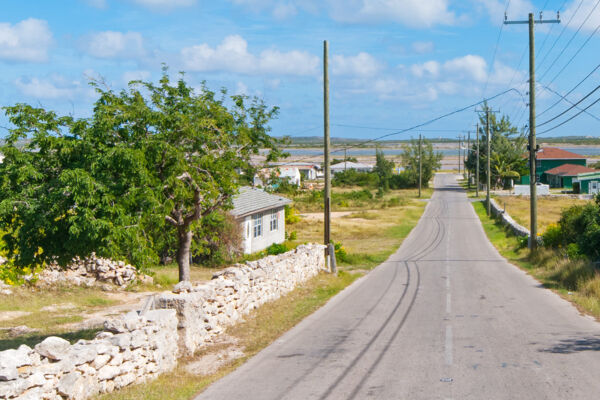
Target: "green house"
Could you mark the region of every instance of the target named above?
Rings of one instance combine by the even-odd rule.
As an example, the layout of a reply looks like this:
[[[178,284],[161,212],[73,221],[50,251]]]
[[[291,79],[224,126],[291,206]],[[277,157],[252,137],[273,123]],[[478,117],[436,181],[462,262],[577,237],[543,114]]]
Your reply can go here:
[[[573,179],[577,178],[580,174],[592,173],[600,171],[580,165],[572,164],[565,164],[545,171],[542,176],[542,180],[546,181],[552,188],[563,188],[572,189],[573,185]]]
[[[592,194],[596,194],[600,193],[600,171],[596,170],[598,171],[593,172],[580,174],[575,178],[573,180],[573,186],[574,190],[578,193]]]
[[[544,147],[539,150],[536,155],[536,174],[538,182],[549,184],[548,177],[545,172],[561,166],[565,164],[577,165],[586,167],[586,159],[584,156],[567,151],[559,148],[549,147]],[[527,175],[522,177],[521,182],[523,184],[529,184],[529,176]],[[528,154],[524,156],[528,158]]]

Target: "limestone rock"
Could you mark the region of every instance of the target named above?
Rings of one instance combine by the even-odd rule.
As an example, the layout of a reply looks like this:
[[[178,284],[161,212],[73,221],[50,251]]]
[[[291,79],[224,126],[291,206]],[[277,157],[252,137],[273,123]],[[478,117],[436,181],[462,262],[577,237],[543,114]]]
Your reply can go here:
[[[57,337],[52,336],[47,338],[43,341],[35,346],[35,350],[41,355],[54,360],[59,360],[63,359],[67,352],[70,346],[70,344],[67,340]]]

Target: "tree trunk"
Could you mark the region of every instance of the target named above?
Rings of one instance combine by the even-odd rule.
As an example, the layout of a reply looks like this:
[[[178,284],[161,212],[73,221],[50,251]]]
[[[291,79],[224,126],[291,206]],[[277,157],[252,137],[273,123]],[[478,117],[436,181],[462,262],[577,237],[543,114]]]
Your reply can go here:
[[[178,244],[177,261],[179,268],[179,281],[190,281],[190,255],[192,239],[192,232],[189,227],[182,227],[178,229]]]

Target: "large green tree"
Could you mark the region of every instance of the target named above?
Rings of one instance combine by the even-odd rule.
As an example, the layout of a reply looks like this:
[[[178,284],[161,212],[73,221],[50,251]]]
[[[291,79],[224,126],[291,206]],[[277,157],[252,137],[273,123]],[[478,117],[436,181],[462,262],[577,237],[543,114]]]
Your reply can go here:
[[[6,156],[0,167],[0,224],[8,233],[5,238],[10,253],[17,265],[40,264],[54,259],[63,265],[76,256],[87,256],[92,252],[111,257],[125,257],[137,266],[156,261],[160,251],[176,242],[180,280],[189,280],[189,262],[194,230],[202,220],[217,211],[227,209],[239,186],[238,171],[249,168],[250,158],[262,148],[269,148],[268,162],[279,156],[276,141],[268,135],[268,123],[277,113],[277,108],[268,108],[262,101],[241,96],[227,96],[223,90],[220,97],[203,85],[197,92],[181,78],[172,83],[165,71],[158,83],[134,81],[130,83],[127,90],[118,92],[95,85],[99,95],[90,118],[61,117],[52,112],[22,104],[4,108],[13,126],[0,151]],[[30,140],[23,149],[15,145],[24,139]]]
[[[380,192],[385,192],[389,191],[390,185],[390,180],[393,174],[394,162],[390,160],[385,159],[383,151],[378,148],[376,151],[376,162],[375,166],[373,170],[379,178],[379,188]]]
[[[527,160],[524,156],[526,151],[527,139],[525,134],[512,125],[508,116],[503,115],[499,120],[494,113],[490,113],[490,134],[491,138],[490,143],[491,152],[490,157],[490,167],[491,171],[490,180],[492,185],[496,187],[502,186],[508,182],[508,179],[517,179],[518,177],[527,173]],[[479,152],[479,165],[477,166],[477,153],[476,141],[474,141],[465,164],[466,168],[474,174],[479,167],[480,182],[486,182],[487,166],[487,157],[486,124],[485,113],[481,113],[480,117],[479,140],[480,145]],[[486,103],[483,107],[484,111],[489,108]]]
[[[434,172],[441,167],[441,161],[444,155],[440,152],[434,152],[432,143],[426,139],[422,140],[421,150],[419,150],[419,141],[416,139],[411,139],[410,143],[403,145],[402,164],[404,168],[411,186],[415,186],[418,185],[419,170],[419,154],[421,154],[422,161],[421,165],[422,181],[422,185],[426,187],[433,176]]]

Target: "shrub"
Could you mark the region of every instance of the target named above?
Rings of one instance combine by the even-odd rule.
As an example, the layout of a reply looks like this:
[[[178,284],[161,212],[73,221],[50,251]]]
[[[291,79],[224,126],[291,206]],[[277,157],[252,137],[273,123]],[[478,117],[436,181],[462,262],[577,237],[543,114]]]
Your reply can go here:
[[[332,186],[338,187],[349,186],[357,186],[373,188],[377,187],[379,184],[379,178],[377,174],[372,172],[360,172],[353,169],[348,169],[348,170],[336,173],[333,177],[332,182]]]
[[[194,261],[204,265],[208,265],[213,266],[226,264],[232,262],[235,258],[241,254],[243,235],[241,227],[229,213],[215,212],[202,219],[200,226],[195,230],[192,251],[194,257]]]
[[[543,242],[545,246],[550,247],[556,248],[563,244],[563,233],[561,228],[556,224],[550,224],[547,228],[543,235]]]
[[[282,244],[273,243],[273,244],[269,246],[266,250],[268,255],[276,255],[284,253],[288,251],[289,250],[287,246],[286,245],[282,243]]]
[[[297,240],[297,233],[296,231],[292,231],[289,235],[288,239],[292,241],[295,240]]]
[[[403,171],[398,174],[392,175],[389,181],[389,185],[391,189],[398,189],[413,188],[417,186],[418,182],[414,178],[411,173],[407,171]],[[427,182],[423,181],[422,183],[423,187],[427,187]]]
[[[334,242],[334,250],[337,262],[346,262],[347,257],[347,253],[341,242]]]
[[[288,225],[292,225],[300,221],[301,219],[296,208],[290,207],[289,205],[285,205],[284,211],[285,215],[285,223]]]

